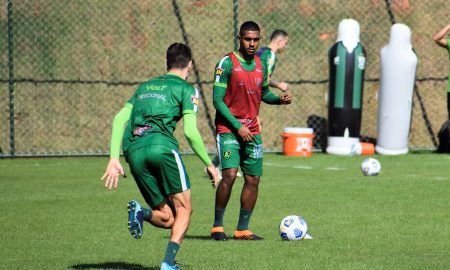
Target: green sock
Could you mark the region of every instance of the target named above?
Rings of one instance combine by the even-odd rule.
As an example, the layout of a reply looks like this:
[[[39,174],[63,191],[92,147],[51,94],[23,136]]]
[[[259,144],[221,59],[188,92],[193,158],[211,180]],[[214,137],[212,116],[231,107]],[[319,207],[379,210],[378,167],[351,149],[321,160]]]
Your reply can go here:
[[[226,208],[215,208],[215,212],[214,227],[223,227],[223,220],[225,209]]]
[[[152,209],[148,208],[141,208],[143,212],[143,216],[144,220],[150,222],[150,221],[152,217]]]
[[[248,227],[251,215],[252,215],[252,210],[245,209],[241,208],[240,210],[239,219],[238,223],[237,230],[248,230]]]
[[[170,265],[174,265],[175,263],[174,261],[177,253],[179,249],[179,244],[175,242],[170,241],[167,246],[166,255],[165,253],[164,262],[165,262]]]

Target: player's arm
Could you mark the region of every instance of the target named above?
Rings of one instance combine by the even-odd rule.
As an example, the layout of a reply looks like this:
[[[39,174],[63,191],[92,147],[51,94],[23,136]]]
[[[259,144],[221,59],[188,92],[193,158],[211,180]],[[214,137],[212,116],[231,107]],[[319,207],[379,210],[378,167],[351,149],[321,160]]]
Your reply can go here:
[[[201,160],[206,166],[210,165],[212,163],[208,155],[202,139],[200,134],[197,128],[197,119],[195,113],[192,111],[185,111],[183,115],[183,120],[184,134],[189,144],[193,150],[198,156]]]
[[[215,80],[213,86],[213,104],[216,110],[238,131],[243,125],[234,117],[226,104],[225,105],[224,99],[226,92],[228,81],[231,74],[232,66],[231,58],[227,57],[227,58],[221,60],[216,67],[215,74]]]
[[[234,117],[226,104],[225,105],[224,99],[226,92],[226,88],[225,88],[221,86],[214,85],[213,88],[213,104],[216,110],[229,122],[230,122],[233,127],[237,130],[241,129],[242,124]]]
[[[193,150],[201,160],[207,167],[208,173],[212,181],[211,182],[213,187],[217,187],[219,180],[219,176],[217,170],[211,161],[209,157],[205,147],[201,136],[197,128],[197,120],[196,115],[194,111],[183,111],[183,121],[184,133],[187,140],[189,144]]]
[[[280,96],[278,96],[274,94],[270,91],[269,86],[268,77],[267,66],[263,66],[263,78],[264,82],[262,86],[262,101],[268,104],[290,104],[292,100],[292,96],[289,94],[285,93]]]
[[[133,105],[127,102],[124,107],[116,114],[113,121],[110,148],[110,159],[105,172],[101,179],[105,182],[105,188],[108,188],[110,190],[114,187],[115,190],[117,188],[119,175],[125,176],[123,168],[119,160],[121,143],[126,125],[130,117]]]
[[[275,80],[271,79],[270,78],[269,85],[269,86],[277,88],[283,91],[287,91],[289,87],[289,84],[285,82],[279,82]]]
[[[446,37],[447,34],[450,30],[450,23],[433,35],[433,39],[438,45],[442,47],[447,48],[448,44],[448,40]]]
[[[280,82],[273,79],[272,76],[274,72],[276,64],[278,60],[276,54],[272,50],[268,50],[267,61],[266,59],[267,70],[267,74],[269,82],[269,86],[277,88],[283,91],[287,91],[289,86],[286,82]]]

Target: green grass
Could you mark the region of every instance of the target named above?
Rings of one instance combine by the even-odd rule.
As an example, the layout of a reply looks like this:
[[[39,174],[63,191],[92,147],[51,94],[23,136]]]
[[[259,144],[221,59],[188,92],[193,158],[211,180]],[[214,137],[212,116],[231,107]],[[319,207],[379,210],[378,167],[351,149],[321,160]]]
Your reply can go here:
[[[264,174],[260,186],[260,195],[250,226],[255,233],[265,237],[265,241],[251,242],[234,241],[217,242],[207,239],[213,218],[214,193],[203,173],[203,167],[196,156],[185,156],[184,160],[191,178],[194,211],[190,228],[177,257],[183,269],[444,269],[450,269],[449,210],[450,179],[449,168],[450,156],[427,153],[417,153],[400,156],[374,156],[381,161],[382,171],[378,177],[363,177],[359,169],[363,156],[341,157],[316,153],[310,158],[297,158],[271,154],[265,154]],[[0,245],[1,269],[158,269],[163,256],[170,232],[146,225],[143,238],[139,240],[132,239],[127,231],[126,204],[131,199],[142,199],[131,176],[123,181],[116,192],[107,192],[99,179],[107,162],[107,158],[50,158],[46,159],[0,159],[1,240]],[[309,224],[309,232],[315,239],[296,242],[282,241],[278,234],[278,223],[288,214],[300,214]],[[225,232],[231,234],[236,226],[239,204],[239,195],[243,180],[239,179],[236,183],[225,217]]]

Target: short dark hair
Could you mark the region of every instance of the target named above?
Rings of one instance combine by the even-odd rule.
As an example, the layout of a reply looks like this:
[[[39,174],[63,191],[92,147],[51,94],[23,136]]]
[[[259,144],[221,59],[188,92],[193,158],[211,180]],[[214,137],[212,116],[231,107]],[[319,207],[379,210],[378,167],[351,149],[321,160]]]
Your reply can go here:
[[[287,32],[283,30],[279,29],[276,30],[272,32],[274,33],[271,34],[270,41],[271,41],[276,38],[279,37],[283,37],[283,38],[288,36]]]
[[[187,67],[192,59],[192,53],[190,47],[184,44],[180,43],[173,43],[168,47],[166,55],[167,66],[167,70],[174,69],[172,68],[178,69],[182,69]]]
[[[260,28],[258,24],[252,21],[247,21],[243,23],[240,28],[239,35],[241,36],[243,35],[245,31],[256,31],[260,32]]]

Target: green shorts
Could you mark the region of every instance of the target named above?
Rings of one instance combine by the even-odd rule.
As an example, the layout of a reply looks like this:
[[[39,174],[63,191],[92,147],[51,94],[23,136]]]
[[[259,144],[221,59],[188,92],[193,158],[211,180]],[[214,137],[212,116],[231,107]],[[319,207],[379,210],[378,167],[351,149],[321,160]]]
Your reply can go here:
[[[260,134],[254,135],[256,140],[249,142],[244,142],[240,136],[232,133],[217,134],[217,145],[222,169],[235,168],[241,167],[242,172],[247,175],[258,176],[262,176],[263,152],[262,138]]]
[[[190,181],[179,153],[175,150],[163,145],[152,145],[137,149],[129,154],[128,161],[130,168],[132,174],[140,191],[148,205],[153,208],[161,203],[171,194],[179,193],[190,189]]]

